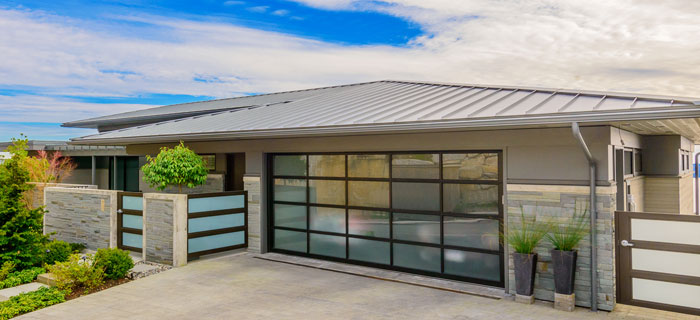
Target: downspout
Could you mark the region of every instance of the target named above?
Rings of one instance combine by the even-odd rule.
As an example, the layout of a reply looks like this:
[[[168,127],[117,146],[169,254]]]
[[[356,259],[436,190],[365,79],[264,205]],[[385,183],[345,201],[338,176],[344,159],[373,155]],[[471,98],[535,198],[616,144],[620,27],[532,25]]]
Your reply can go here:
[[[586,143],[581,134],[579,126],[577,122],[572,122],[572,133],[580,145],[589,163],[590,195],[590,250],[591,254],[590,258],[591,298],[591,311],[597,312],[598,279],[597,278],[597,251],[596,253],[597,243],[596,220],[597,216],[596,209],[596,163]]]
[[[698,180],[700,175],[698,168],[700,153],[695,154],[694,170],[695,190],[695,211],[696,215],[700,215],[700,205],[699,200],[700,202],[699,192],[700,192]]]

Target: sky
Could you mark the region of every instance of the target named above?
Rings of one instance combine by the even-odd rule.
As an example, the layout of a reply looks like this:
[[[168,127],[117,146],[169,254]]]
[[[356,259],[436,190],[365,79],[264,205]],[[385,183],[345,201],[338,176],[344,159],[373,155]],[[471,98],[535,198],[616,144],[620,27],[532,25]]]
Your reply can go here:
[[[138,0],[0,1],[0,142],[23,133],[31,139],[62,140],[91,133],[91,129],[60,128],[63,122],[163,105],[253,94],[386,79],[599,90],[700,97],[700,1],[671,0],[399,0],[153,1]]]

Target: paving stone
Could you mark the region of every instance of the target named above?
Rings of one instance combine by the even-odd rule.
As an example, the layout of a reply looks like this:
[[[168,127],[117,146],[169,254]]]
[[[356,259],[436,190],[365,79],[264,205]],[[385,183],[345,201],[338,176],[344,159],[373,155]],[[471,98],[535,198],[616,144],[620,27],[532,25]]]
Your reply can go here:
[[[37,290],[42,287],[47,287],[47,285],[41,283],[35,282],[24,284],[15,287],[7,288],[0,290],[0,301],[5,301],[14,296],[18,295],[22,293],[29,292]]]

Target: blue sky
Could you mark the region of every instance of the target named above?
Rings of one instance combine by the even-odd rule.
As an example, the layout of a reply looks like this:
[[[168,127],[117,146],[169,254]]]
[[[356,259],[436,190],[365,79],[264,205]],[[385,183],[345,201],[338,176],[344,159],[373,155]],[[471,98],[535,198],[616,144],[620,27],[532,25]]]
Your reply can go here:
[[[569,1],[545,0],[261,0],[144,1],[138,0],[92,1],[0,1],[0,101],[0,142],[25,132],[31,139],[65,139],[93,132],[89,130],[60,128],[62,122],[169,104],[382,79],[392,79],[573,88],[700,96],[700,44],[691,37],[679,38],[679,34],[700,34],[700,3],[677,0],[652,1],[612,0]]]

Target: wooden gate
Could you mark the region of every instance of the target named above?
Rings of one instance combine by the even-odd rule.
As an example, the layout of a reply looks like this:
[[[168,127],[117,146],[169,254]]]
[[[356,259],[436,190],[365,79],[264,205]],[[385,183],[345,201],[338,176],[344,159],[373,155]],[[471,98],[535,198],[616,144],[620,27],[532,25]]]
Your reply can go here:
[[[616,234],[617,302],[632,305],[700,315],[700,216],[631,212],[616,212]]]
[[[118,247],[122,249],[138,252],[142,252],[143,240],[143,202],[142,193],[134,192],[119,192],[118,195],[117,239]]]

